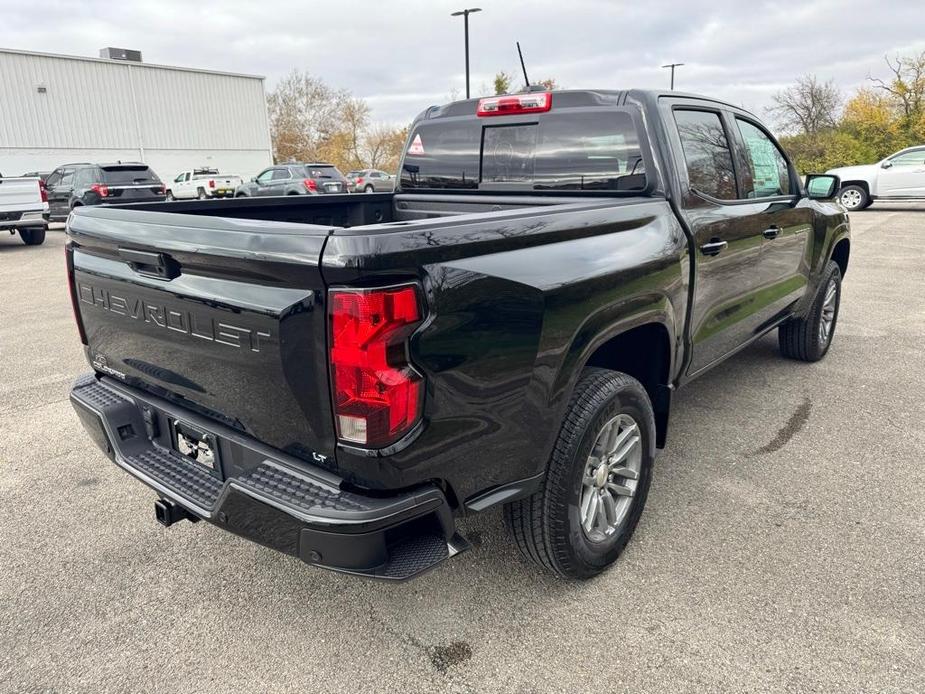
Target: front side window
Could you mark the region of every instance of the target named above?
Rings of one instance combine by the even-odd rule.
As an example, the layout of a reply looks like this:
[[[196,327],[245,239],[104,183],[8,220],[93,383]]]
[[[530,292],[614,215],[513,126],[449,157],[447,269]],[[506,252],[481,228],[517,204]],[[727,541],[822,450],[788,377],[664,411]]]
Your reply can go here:
[[[922,166],[925,162],[925,150],[913,150],[913,151],[902,153],[890,158],[889,160],[893,166]]]
[[[272,180],[286,180],[293,177],[288,169],[277,169],[272,172]]]
[[[675,110],[674,115],[680,138],[691,188],[715,198],[725,200],[737,199],[736,180],[731,151],[719,113],[710,111],[688,110]]]
[[[61,179],[59,184],[63,186],[72,186],[73,184],[75,169],[64,169],[62,172]]]
[[[265,183],[269,182],[273,175],[273,169],[266,170],[258,175],[256,180],[261,183]]]
[[[745,198],[757,198],[779,196],[792,194],[791,183],[788,164],[779,149],[765,132],[750,122],[736,118],[736,123],[745,146],[747,167],[748,165],[751,181],[745,176],[743,194]]]

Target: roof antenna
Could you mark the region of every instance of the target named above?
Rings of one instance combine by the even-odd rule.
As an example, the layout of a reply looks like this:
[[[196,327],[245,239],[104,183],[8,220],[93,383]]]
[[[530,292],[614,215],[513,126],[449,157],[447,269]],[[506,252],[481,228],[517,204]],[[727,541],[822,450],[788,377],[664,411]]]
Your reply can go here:
[[[517,41],[516,44],[523,73],[525,81],[525,88],[529,90],[530,84],[526,70],[522,52],[519,41]]]

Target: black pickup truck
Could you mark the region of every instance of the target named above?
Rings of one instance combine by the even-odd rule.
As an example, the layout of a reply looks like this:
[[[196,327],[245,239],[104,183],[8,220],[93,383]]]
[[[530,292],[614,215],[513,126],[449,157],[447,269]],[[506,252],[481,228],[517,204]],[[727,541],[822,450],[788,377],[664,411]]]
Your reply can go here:
[[[631,90],[542,92],[457,102],[424,110],[411,127],[395,193],[156,203],[76,209],[68,222],[67,266],[76,320],[93,372],[76,381],[70,398],[89,434],[117,465],[157,491],[156,514],[161,523],[201,519],[321,567],[381,578],[408,579],[467,547],[455,519],[504,504],[504,516],[522,553],[548,571],[573,578],[587,578],[609,567],[627,544],[644,507],[657,449],[665,445],[673,390],[776,327],[783,356],[810,362],[823,358],[832,340],[849,253],[849,219],[831,199],[839,187],[836,176],[799,177],[784,152],[757,118],[735,106],[692,95]]]

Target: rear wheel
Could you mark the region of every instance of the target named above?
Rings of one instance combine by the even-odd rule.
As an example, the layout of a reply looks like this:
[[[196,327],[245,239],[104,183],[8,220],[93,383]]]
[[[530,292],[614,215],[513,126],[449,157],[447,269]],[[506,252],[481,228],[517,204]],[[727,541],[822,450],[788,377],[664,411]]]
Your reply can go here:
[[[175,199],[174,195],[171,190],[167,190],[166,195],[166,200],[169,201],[174,201]]]
[[[849,185],[842,188],[838,194],[838,198],[841,204],[849,211],[856,211],[864,209],[870,205],[871,203],[867,190],[863,187],[858,185]]]
[[[374,188],[372,185],[369,185],[365,186],[364,191],[366,193],[372,193],[374,192]]]
[[[827,265],[812,305],[806,316],[802,318],[794,318],[781,325],[778,330],[779,344],[782,355],[788,358],[810,362],[819,361],[827,352],[833,339],[839,311],[842,276],[838,264],[830,260]]]
[[[208,196],[203,188],[199,188],[197,194],[197,199],[201,200],[205,200]]]
[[[550,572],[566,577],[582,579],[593,577],[608,568],[620,555],[633,533],[646,501],[654,458],[655,423],[652,407],[644,387],[635,379],[623,373],[588,367],[581,375],[552,453],[542,490],[527,498],[510,503],[505,508],[505,519],[522,554],[527,558]]]
[[[22,241],[27,245],[40,245],[44,242],[46,234],[46,229],[42,228],[34,228],[30,229],[19,229],[19,233]]]

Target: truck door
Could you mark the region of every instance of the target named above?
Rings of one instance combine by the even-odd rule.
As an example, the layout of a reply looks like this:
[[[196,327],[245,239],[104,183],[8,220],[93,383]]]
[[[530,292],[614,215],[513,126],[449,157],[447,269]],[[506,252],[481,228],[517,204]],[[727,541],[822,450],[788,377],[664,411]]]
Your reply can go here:
[[[801,193],[798,177],[772,136],[758,122],[739,114],[729,114],[731,132],[740,175],[740,191],[746,202],[742,205],[743,223],[749,225],[751,232],[761,233],[760,252],[755,272],[758,283],[755,296],[755,306],[759,329],[774,321],[804,295],[809,280],[811,264],[813,211],[812,205]]]
[[[925,197],[925,148],[919,148],[894,155],[884,162],[878,176],[875,194],[879,197]]]
[[[754,224],[752,204],[742,205],[739,196],[736,167],[727,122],[722,111],[692,100],[678,100],[663,110],[680,184],[682,213],[694,239],[694,273],[691,321],[692,359],[687,372],[692,374],[703,369],[749,340],[760,322],[756,304],[760,283],[756,271],[763,241],[760,224]]]

